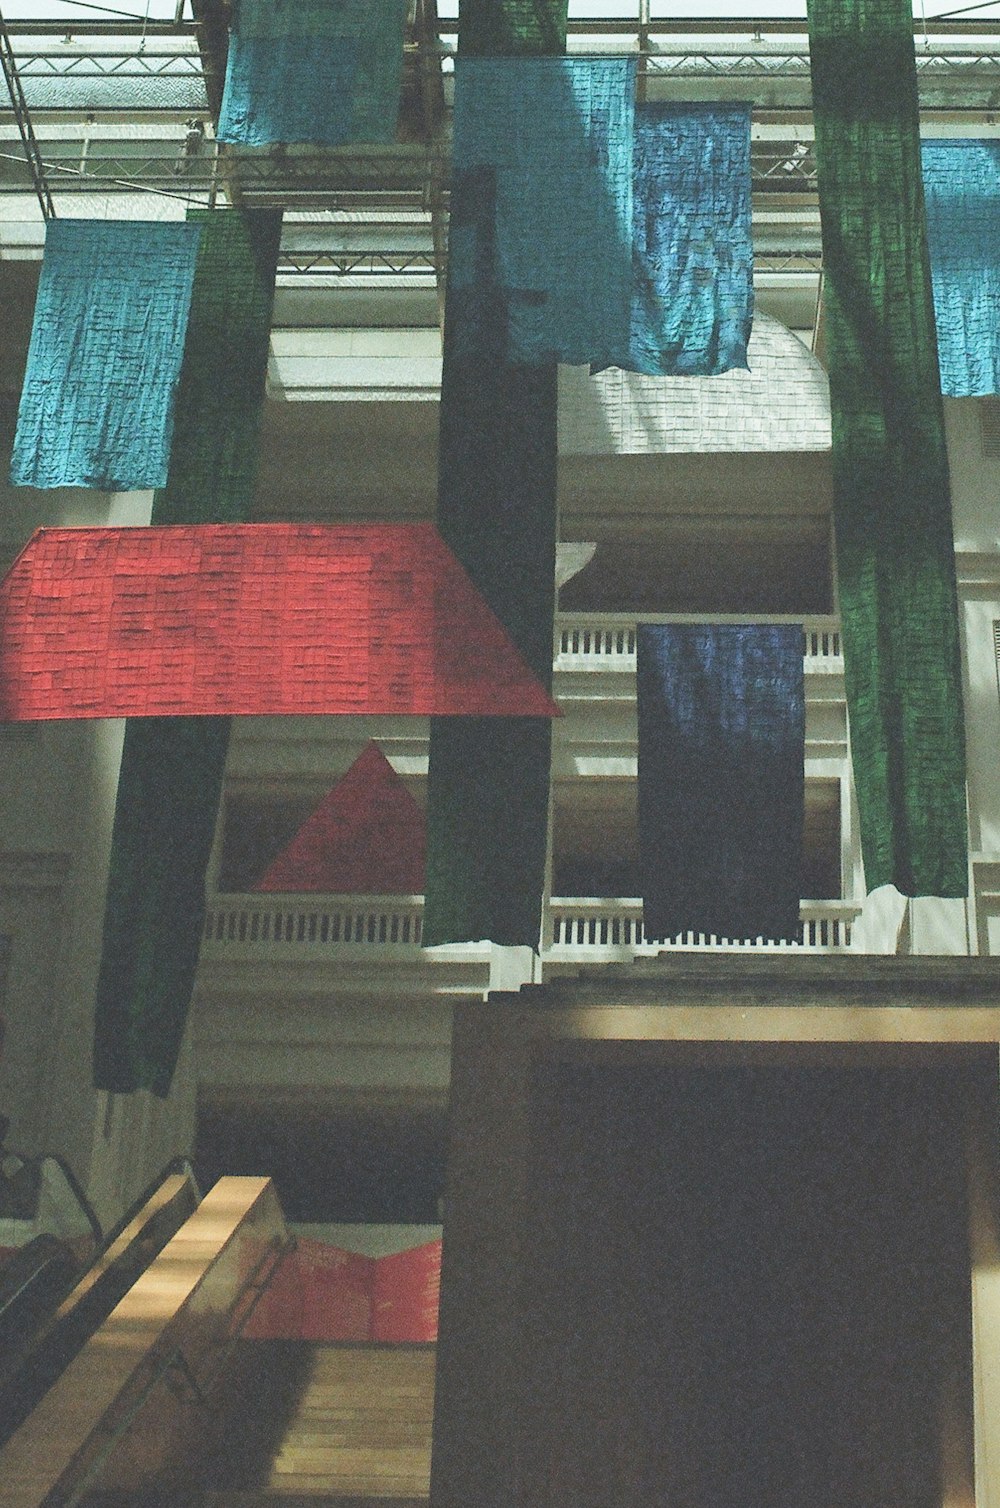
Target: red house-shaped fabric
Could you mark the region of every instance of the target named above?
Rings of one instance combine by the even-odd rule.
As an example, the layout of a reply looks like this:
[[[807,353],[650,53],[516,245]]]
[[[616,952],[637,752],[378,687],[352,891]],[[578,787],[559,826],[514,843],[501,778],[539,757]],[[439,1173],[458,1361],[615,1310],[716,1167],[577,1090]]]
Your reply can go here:
[[[254,889],[267,892],[319,892],[331,894],[422,894],[424,889],[426,830],[424,816],[417,802],[376,743],[371,742],[271,864]]]
[[[11,721],[132,716],[331,714],[553,716],[557,709],[451,551],[431,525],[306,525],[280,524],[38,530],[0,585],[0,719]]]

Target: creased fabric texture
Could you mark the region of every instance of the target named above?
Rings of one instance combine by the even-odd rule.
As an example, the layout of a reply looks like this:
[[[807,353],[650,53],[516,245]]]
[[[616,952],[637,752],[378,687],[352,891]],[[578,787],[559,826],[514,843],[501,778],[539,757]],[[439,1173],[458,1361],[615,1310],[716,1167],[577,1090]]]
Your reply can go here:
[[[165,489],[154,499],[152,523],[161,524],[244,521],[249,517],[257,471],[257,441],[264,401],[272,305],[282,222],[281,210],[188,210],[188,219],[203,230],[191,303],[191,315],[176,402],[175,437]]]
[[[507,361],[508,300],[498,281],[494,243],[493,173],[487,168],[453,184],[451,235],[463,236],[476,259],[473,286],[461,292],[449,272],[442,381],[437,522],[441,532],[545,686],[551,686],[555,564],[557,388],[555,363],[530,368]],[[546,718],[488,719],[440,718],[431,720],[424,944],[487,939],[503,945],[539,946],[549,804],[551,725]],[[518,11],[545,16],[534,33],[526,23],[513,50],[546,54],[564,48],[566,5],[530,6],[462,0],[459,19],[460,48],[467,53],[503,52],[512,46],[506,28]]]
[[[965,896],[968,887],[964,733],[952,521],[924,218],[911,9],[900,0],[810,0],[809,13],[816,146],[825,271],[826,332],[831,395],[835,529],[851,743],[867,889],[892,882],[905,895]]]
[[[95,1018],[93,1069],[95,1087],[123,1093],[145,1088],[163,1097],[168,1093],[183,1036],[196,971],[205,905],[205,879],[223,781],[230,722],[228,718],[146,718],[127,722],[117,796]],[[281,211],[188,211],[188,218],[202,233],[177,402],[177,417],[167,487],[154,498],[153,523],[237,522],[249,516],[256,473],[258,432],[265,391],[267,353],[281,222]]]
[[[355,143],[387,143],[395,140],[401,93],[406,0],[239,0],[232,25],[218,140],[254,147],[277,143],[310,143],[333,146]]]
[[[922,166],[941,388],[944,396],[963,397],[1000,394],[1000,144],[994,140],[923,140]]]
[[[553,58],[488,59],[458,56],[455,82],[453,220],[450,235],[449,293],[478,288],[488,298],[492,284],[484,281],[478,239],[491,231],[473,200],[489,187],[494,209],[492,274],[507,299],[507,358],[511,363],[604,363],[621,349],[628,330],[632,288],[632,143],[635,114],[635,59]]]
[[[191,300],[200,228],[189,224],[58,219],[49,221],[11,465],[11,483],[42,488],[73,486],[118,491],[158,487],[166,480],[174,418],[174,403]]]
[[[750,109],[745,105],[678,105],[655,102],[636,104],[633,155],[633,262],[630,318],[625,341],[612,364],[652,376],[711,376],[747,366],[747,346],[753,318],[753,258],[751,238]]]
[[[689,931],[736,939],[761,937],[789,941],[798,940],[804,799],[804,691],[802,627],[794,625],[671,625],[639,625],[637,637],[638,760],[639,837],[646,939],[664,939]]]
[[[461,0],[459,8],[459,49],[462,54],[496,56],[554,54],[564,53],[566,47],[568,0]]]

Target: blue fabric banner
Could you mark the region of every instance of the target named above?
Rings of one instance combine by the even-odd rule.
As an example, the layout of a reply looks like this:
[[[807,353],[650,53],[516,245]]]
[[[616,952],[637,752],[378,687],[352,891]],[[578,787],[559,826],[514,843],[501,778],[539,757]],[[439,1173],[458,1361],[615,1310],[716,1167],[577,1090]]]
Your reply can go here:
[[[11,483],[42,488],[73,486],[119,491],[160,487],[166,482],[174,417],[174,399],[184,348],[200,229],[192,224],[59,219],[49,221],[11,465]]]
[[[926,140],[921,143],[922,170],[942,394],[953,398],[1000,394],[1000,142],[989,140]]]
[[[690,930],[732,939],[757,938],[793,941],[799,937],[800,880],[804,807],[804,689],[802,628],[795,625],[684,625],[639,625],[637,639],[639,841],[646,939],[665,939]]]
[[[280,143],[309,143],[332,146],[354,143],[387,143],[395,140],[401,93],[406,0],[239,0],[233,19],[218,140],[252,147]]]
[[[621,346],[630,321],[633,199],[632,168],[636,60],[632,59],[558,58],[499,59],[458,56],[455,81],[453,221],[450,249],[449,296],[481,287],[485,298],[496,292],[481,283],[484,263],[495,262],[496,285],[503,291],[508,325],[507,361],[534,365],[555,362],[604,364]],[[494,202],[493,257],[483,256],[481,216],[475,211],[488,179]]]
[[[751,235],[750,108],[745,105],[639,103],[636,107],[633,173],[633,279],[629,336],[611,365],[655,376],[709,376],[748,366],[747,347],[753,316],[753,257]]]

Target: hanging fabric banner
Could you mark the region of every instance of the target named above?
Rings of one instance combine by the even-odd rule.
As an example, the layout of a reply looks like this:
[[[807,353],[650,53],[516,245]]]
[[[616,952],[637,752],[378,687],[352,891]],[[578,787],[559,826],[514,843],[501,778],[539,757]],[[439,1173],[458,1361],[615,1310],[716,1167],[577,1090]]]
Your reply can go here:
[[[200,230],[193,224],[56,219],[46,222],[46,240],[11,465],[11,483],[40,488],[81,487],[120,491],[160,487],[166,479],[174,421],[174,398],[184,349]]]
[[[166,1096],[182,1042],[203,929],[205,876],[212,845],[228,742],[229,719],[152,719],[129,723],[116,805],[98,987],[94,1046],[95,1086],[124,1093],[141,1087]]]
[[[424,894],[426,827],[424,815],[410,791],[376,743],[371,741],[272,862],[253,889],[262,892],[320,892],[328,894],[387,895]]]
[[[188,219],[202,230],[176,408],[175,436],[166,488],[153,500],[153,524],[239,522],[249,518],[257,472],[257,439],[264,400],[275,275],[281,235],[282,211],[188,210]]]
[[[544,686],[551,686],[555,586],[557,385],[555,364],[531,368],[508,363],[505,295],[499,287],[491,235],[492,205],[481,200],[477,173],[455,179],[452,195],[452,234],[475,237],[477,289],[461,295],[449,275],[442,383],[437,521],[441,532]],[[547,718],[432,720],[428,780],[428,836],[424,944],[479,940],[531,947],[539,946],[547,844],[552,728]],[[565,45],[567,3],[506,3],[502,0],[462,0],[459,15],[459,54],[558,51]],[[485,282],[491,291],[485,299],[478,291]]]
[[[753,256],[751,239],[750,110],[748,105],[677,105],[656,102],[636,104],[633,167],[633,261],[630,323],[614,358],[603,364],[656,376],[712,376],[747,366],[747,346],[753,318]]]
[[[390,143],[395,140],[401,97],[406,0],[237,0],[230,38],[224,91],[217,136],[220,141],[250,146],[280,143],[311,143],[330,147],[354,143]]]
[[[851,745],[867,889],[891,883],[906,895],[964,896],[968,889],[964,732],[952,520],[923,206],[912,17],[909,0],[808,0],[818,181],[824,253],[826,335],[831,394],[835,530]]]
[[[464,55],[507,56],[557,54],[566,52],[568,0],[460,0],[459,51]]]
[[[517,363],[601,363],[627,339],[632,280],[632,144],[635,113],[635,59],[554,58],[491,59],[459,56],[456,66],[453,157],[458,216],[450,234],[449,296],[476,290],[486,299],[502,290],[507,322],[507,360]],[[491,255],[483,256],[483,237],[489,238]],[[493,212],[488,221],[483,196]]]
[[[949,398],[1000,394],[1000,142],[989,140],[950,139],[922,141],[922,165],[941,388]]]
[[[416,715],[555,715],[555,705],[432,525],[222,524],[163,527],[38,530],[0,584],[0,717],[12,721],[128,716],[350,714]]]
[[[228,718],[144,718],[127,722],[117,796],[96,1008],[93,1068],[95,1087],[122,1093],[144,1087],[163,1097],[168,1093],[184,1030],[196,971],[205,903],[205,878],[222,788],[230,725]],[[264,399],[273,292],[281,229],[281,211],[188,211],[188,219],[202,230],[177,401],[177,416],[166,489],[153,499],[154,524],[236,521],[249,516],[256,473],[257,440]]]
[[[688,931],[731,939],[798,940],[804,809],[804,689],[802,628],[795,625],[671,625],[639,625],[637,633],[638,763],[639,840],[646,939],[666,939]]]

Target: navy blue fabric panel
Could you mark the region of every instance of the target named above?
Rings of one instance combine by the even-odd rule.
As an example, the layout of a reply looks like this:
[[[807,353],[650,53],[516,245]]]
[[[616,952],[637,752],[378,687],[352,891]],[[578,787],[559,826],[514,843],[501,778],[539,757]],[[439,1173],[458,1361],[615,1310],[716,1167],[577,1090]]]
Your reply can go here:
[[[798,938],[804,794],[804,689],[802,628],[794,625],[640,625],[637,634],[639,749],[638,778],[640,860],[643,879],[644,924],[647,939],[665,939],[690,930],[735,939],[760,937],[791,941]]]
[[[494,191],[494,277],[507,303],[507,361],[518,364],[602,362],[621,347],[628,326],[632,279],[632,144],[635,110],[635,59],[553,58],[498,59],[460,56],[456,63],[453,161],[459,213],[450,248],[449,298],[471,290],[493,298],[496,289],[476,278],[482,264],[475,207],[468,202],[477,182],[490,181]]]
[[[633,279],[628,346],[614,364],[649,375],[708,376],[747,366],[747,347],[753,316],[753,257],[751,237],[750,112],[747,105],[685,105],[641,103],[636,106],[633,175]]]
[[[926,140],[921,143],[922,167],[941,386],[944,395],[954,397],[1000,394],[1000,142],[992,140]]]
[[[184,348],[201,227],[193,224],[59,219],[49,221],[11,465],[12,483],[42,488],[73,486],[119,491],[160,487],[166,482],[174,419],[174,400]]]
[[[389,143],[395,139],[400,104],[406,0],[341,0],[320,5],[310,0],[287,6],[280,0],[241,0],[233,21],[218,136],[221,141],[248,146],[261,146],[277,143],[309,143],[332,146],[354,143]]]

